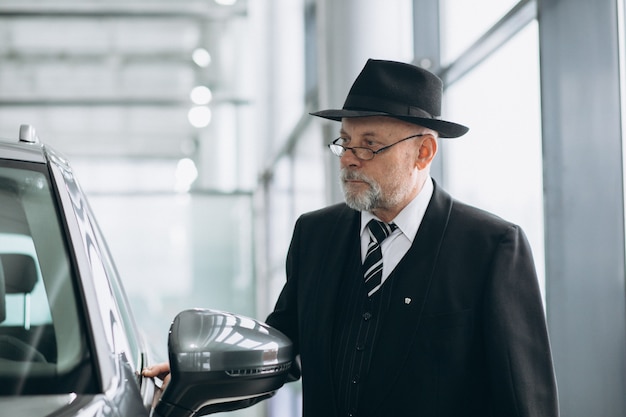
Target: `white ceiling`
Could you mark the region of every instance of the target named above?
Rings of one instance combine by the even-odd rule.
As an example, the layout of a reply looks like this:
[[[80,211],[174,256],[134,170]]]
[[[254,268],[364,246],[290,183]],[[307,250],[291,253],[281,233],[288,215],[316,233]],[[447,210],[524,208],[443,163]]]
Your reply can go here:
[[[238,55],[245,50],[246,0],[239,0],[232,6],[219,5],[212,0],[53,1],[0,1],[0,137],[16,137],[20,123],[34,123],[42,139],[71,156],[81,157],[144,158],[179,158],[194,152],[197,130],[187,121],[187,114],[192,105],[188,94],[195,85],[206,85],[212,89],[214,99],[211,105],[247,103],[248,98],[237,80]],[[206,48],[212,55],[211,66],[200,68],[192,59],[192,52],[199,47]]]

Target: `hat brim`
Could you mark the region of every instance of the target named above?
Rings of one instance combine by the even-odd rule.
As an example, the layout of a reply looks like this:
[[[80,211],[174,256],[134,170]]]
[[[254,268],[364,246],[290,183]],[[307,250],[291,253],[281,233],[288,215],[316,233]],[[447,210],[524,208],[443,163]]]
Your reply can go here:
[[[396,115],[383,112],[339,109],[332,109],[330,110],[324,110],[310,113],[311,115],[335,121],[340,121],[344,118],[369,117],[374,116],[382,116],[391,117],[428,128],[437,131],[442,138],[456,138],[461,136],[468,132],[469,128],[460,124],[439,119],[428,118],[415,116]]]

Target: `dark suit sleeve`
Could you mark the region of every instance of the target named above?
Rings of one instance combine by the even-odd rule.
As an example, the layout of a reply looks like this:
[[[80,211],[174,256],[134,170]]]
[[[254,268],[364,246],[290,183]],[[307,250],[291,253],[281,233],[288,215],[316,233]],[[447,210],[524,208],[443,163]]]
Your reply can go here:
[[[299,247],[298,243],[301,235],[300,221],[298,220],[296,224],[288,252],[286,263],[286,274],[287,280],[279,296],[273,311],[267,318],[266,323],[279,330],[287,336],[288,336],[294,345],[295,354],[299,355],[299,338],[297,282],[295,264],[296,253]],[[300,370],[299,361],[295,361],[290,371],[291,380],[296,380],[300,378]]]
[[[484,332],[492,398],[494,416],[549,417],[558,416],[558,405],[556,384],[543,306],[529,244],[522,230],[516,226],[511,226],[504,235],[496,250],[485,292],[484,315]]]

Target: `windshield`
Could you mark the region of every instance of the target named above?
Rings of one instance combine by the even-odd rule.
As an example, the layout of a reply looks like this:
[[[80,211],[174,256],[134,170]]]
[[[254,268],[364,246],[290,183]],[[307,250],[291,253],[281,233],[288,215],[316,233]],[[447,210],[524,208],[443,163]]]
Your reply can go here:
[[[95,392],[96,381],[79,312],[81,304],[77,300],[67,242],[61,226],[46,167],[42,164],[10,162],[0,162],[0,395],[14,395]]]

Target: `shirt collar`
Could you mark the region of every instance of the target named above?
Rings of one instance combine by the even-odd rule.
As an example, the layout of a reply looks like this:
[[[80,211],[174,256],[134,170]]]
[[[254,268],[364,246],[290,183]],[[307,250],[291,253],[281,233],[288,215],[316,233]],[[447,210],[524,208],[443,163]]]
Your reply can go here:
[[[424,186],[418,195],[391,221],[396,224],[401,232],[412,242],[416,235],[433,193],[434,188],[432,178],[429,176],[425,182]],[[360,235],[362,235],[369,221],[372,219],[380,220],[373,213],[366,211],[361,211],[361,224]]]

